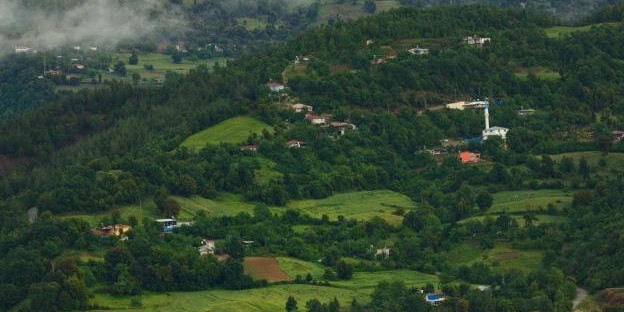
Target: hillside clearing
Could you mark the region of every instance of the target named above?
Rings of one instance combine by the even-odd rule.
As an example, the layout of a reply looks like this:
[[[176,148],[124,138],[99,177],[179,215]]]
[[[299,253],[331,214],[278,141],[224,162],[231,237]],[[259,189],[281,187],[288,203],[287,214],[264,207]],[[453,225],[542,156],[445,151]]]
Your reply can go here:
[[[332,281],[331,284],[338,287],[361,291],[370,295],[379,282],[383,281],[387,281],[391,282],[396,281],[402,281],[407,286],[414,286],[421,287],[429,283],[436,285],[440,282],[437,276],[416,271],[410,270],[394,270],[390,271],[364,272],[355,272],[351,280],[339,281]]]
[[[297,275],[300,275],[303,279],[308,273],[315,279],[321,278],[324,272],[324,268],[320,265],[315,263],[287,257],[278,257],[274,259],[276,259],[279,265],[279,267],[291,277],[296,278]]]
[[[353,218],[359,220],[368,220],[376,216],[381,218],[392,224],[396,225],[402,222],[402,216],[393,214],[397,210],[402,210],[407,211],[416,207],[409,197],[389,190],[377,190],[373,191],[362,191],[337,194],[324,199],[291,201],[286,206],[308,214],[316,218],[319,218],[326,214],[330,219],[335,220],[341,215],[348,219]]]
[[[515,213],[530,212],[536,212],[545,211],[549,203],[552,204],[559,210],[571,203],[573,198],[572,194],[561,190],[553,190],[545,189],[543,190],[509,191],[505,191],[493,194],[494,201],[492,206],[487,212],[487,214],[497,214],[503,212]]]
[[[583,26],[558,26],[547,28],[545,30],[546,36],[550,38],[558,38],[576,32],[589,31],[593,27],[608,26],[612,26],[620,24],[618,23],[599,23]]]
[[[269,125],[252,117],[246,116],[239,116],[224,121],[199,132],[192,135],[183,142],[182,141],[181,146],[193,149],[200,149],[210,144],[230,143],[235,144],[243,143],[248,137],[254,133],[260,135],[264,129],[272,133],[273,128]]]
[[[283,271],[275,258],[267,257],[246,257],[243,263],[245,274],[250,276],[255,280],[259,280],[264,279],[271,283],[283,281],[289,281],[294,279]]]

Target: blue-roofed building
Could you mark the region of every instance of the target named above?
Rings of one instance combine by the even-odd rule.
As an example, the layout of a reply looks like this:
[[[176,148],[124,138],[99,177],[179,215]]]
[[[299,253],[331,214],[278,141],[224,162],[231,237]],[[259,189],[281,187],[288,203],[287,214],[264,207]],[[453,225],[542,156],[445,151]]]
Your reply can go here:
[[[446,297],[444,294],[440,293],[427,293],[425,296],[426,302],[432,305],[436,306],[440,304],[444,301],[445,301]]]

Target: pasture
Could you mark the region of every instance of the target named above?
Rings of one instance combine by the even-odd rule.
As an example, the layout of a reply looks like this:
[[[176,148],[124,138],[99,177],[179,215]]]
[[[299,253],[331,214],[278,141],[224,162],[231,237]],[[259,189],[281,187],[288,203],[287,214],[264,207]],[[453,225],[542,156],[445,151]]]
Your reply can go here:
[[[493,194],[494,201],[492,207],[488,209],[487,214],[496,214],[504,212],[514,213],[533,212],[544,212],[549,204],[554,204],[558,211],[571,204],[573,198],[573,194],[560,190],[542,189],[542,190],[505,191]]]
[[[429,283],[436,285],[440,282],[437,276],[416,271],[403,269],[401,270],[382,271],[370,272],[354,272],[352,280],[346,280],[332,281],[331,285],[338,287],[362,292],[367,294],[371,294],[376,286],[382,281],[403,281],[408,287],[412,286],[421,287]]]
[[[122,222],[127,222],[129,216],[134,215],[140,223],[144,217],[153,217],[157,215],[155,203],[150,199],[143,199],[142,205],[126,205],[106,211],[94,213],[79,213],[63,214],[59,217],[64,219],[71,218],[76,218],[87,222],[93,227],[100,225],[101,221],[105,219],[110,219],[114,211],[119,210]]]
[[[200,60],[192,61],[184,58],[180,63],[174,63],[172,60],[170,55],[159,53],[144,53],[138,55],[138,63],[134,65],[127,64],[131,54],[126,52],[118,52],[113,57],[113,64],[119,61],[124,62],[128,73],[126,77],[131,77],[133,73],[138,73],[141,77],[149,80],[154,79],[163,79],[168,71],[174,72],[180,74],[184,74],[200,65],[204,65],[211,68],[218,64],[221,66],[226,66],[228,58],[216,58],[205,60]],[[154,66],[152,70],[145,69],[145,65],[149,65]]]
[[[311,274],[313,278],[317,279],[321,278],[324,272],[324,267],[318,264],[301,260],[295,258],[283,257],[278,257],[274,259],[276,259],[279,266],[283,271],[291,277],[295,279],[297,275],[304,277],[308,274]]]
[[[331,220],[335,220],[341,215],[348,219],[353,218],[359,220],[368,220],[376,216],[381,218],[394,225],[402,223],[402,216],[393,214],[398,208],[407,211],[416,207],[409,197],[389,190],[375,190],[373,191],[362,191],[337,194],[324,199],[291,201],[286,204],[287,208],[291,208],[319,219],[323,215],[327,215]]]
[[[257,119],[247,116],[239,116],[224,121],[192,135],[184,141],[182,142],[181,146],[193,149],[200,149],[210,144],[230,143],[235,144],[243,143],[248,137],[254,133],[260,135],[264,129],[265,129],[272,133],[273,128],[269,125]]]
[[[589,31],[592,27],[611,26],[617,25],[620,23],[599,23],[583,26],[558,26],[547,28],[545,29],[545,33],[547,37],[552,38],[557,38],[577,32]]]
[[[290,281],[294,279],[286,273],[280,266],[278,262],[275,258],[269,257],[246,257],[243,262],[244,272],[255,280],[259,280],[264,279],[271,283],[285,281]]]
[[[471,265],[477,262],[484,262],[491,266],[494,271],[505,271],[509,269],[517,269],[525,271],[533,270],[540,267],[543,254],[541,251],[533,250],[526,250],[514,249],[509,243],[497,243],[494,248],[485,250],[481,248],[475,243],[466,242],[459,245],[448,252],[449,259],[454,259],[452,264],[457,266],[462,265]]]
[[[232,216],[242,212],[253,214],[254,205],[243,201],[239,196],[225,193],[221,193],[217,199],[213,200],[198,196],[185,197],[173,196],[173,198],[180,204],[181,208],[179,216],[180,219],[189,219],[195,216],[199,211],[203,211],[209,217]]]
[[[532,68],[522,68],[518,70],[515,74],[515,76],[521,79],[526,79],[530,74],[534,74],[538,78],[544,80],[550,80],[548,81],[556,80],[560,78],[560,74],[558,72],[551,70],[547,68],[539,67]]]
[[[574,152],[551,155],[552,159],[557,162],[560,162],[563,157],[568,157],[574,160],[575,166],[577,169],[579,160],[583,157],[586,159],[592,173],[605,174],[615,174],[624,172],[624,153],[609,153],[605,156],[602,152],[596,151],[589,151],[587,152]],[[600,164],[600,160],[604,160],[605,164],[603,168]]]
[[[145,293],[140,296],[142,307],[134,308],[130,306],[130,297],[119,297],[103,294],[98,294],[92,299],[92,303],[105,309],[90,311],[133,311],[152,312],[169,311],[192,312],[204,311],[217,312],[250,312],[283,311],[285,302],[289,295],[295,296],[300,310],[304,310],[304,306],[306,301],[316,298],[326,303],[336,297],[342,305],[346,306],[355,298],[360,302],[368,302],[367,296],[356,291],[332,287],[286,284],[288,285],[275,285],[263,288],[243,290],[216,290],[189,292]]]

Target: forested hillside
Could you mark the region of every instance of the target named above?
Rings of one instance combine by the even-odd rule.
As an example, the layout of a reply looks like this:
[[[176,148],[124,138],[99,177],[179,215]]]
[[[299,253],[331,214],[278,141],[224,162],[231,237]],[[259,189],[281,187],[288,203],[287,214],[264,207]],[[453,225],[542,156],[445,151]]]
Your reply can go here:
[[[185,75],[172,75],[159,89],[114,81],[109,87],[47,97],[48,104],[0,123],[0,156],[22,164],[2,176],[0,214],[0,310],[14,309],[23,311],[156,309],[170,303],[183,305],[219,290],[213,307],[247,311],[292,308],[299,296],[299,310],[328,311],[571,311],[576,285],[595,291],[624,285],[621,245],[624,146],[616,131],[624,128],[621,92],[624,28],[618,19],[620,8],[609,8],[609,19],[594,19],[595,25],[553,34],[554,19],[548,15],[481,5],[420,10],[400,9],[351,22],[317,27],[270,51],[252,54],[211,70],[201,66]],[[508,136],[479,139],[485,124],[482,109],[449,110],[445,103],[488,98],[491,124],[509,128]],[[173,230],[154,220],[173,216],[188,223]],[[459,162],[458,151],[481,153],[478,163]],[[426,303],[424,293],[434,293],[447,299],[436,307]],[[118,236],[102,234],[122,224],[132,227]],[[488,37],[484,44],[468,44],[467,36]],[[212,240],[214,257],[197,252]],[[35,206],[40,214],[29,221],[27,211]],[[187,309],[203,309],[212,304],[204,301]],[[213,133],[217,131],[236,133],[227,139]],[[244,301],[249,294],[256,294],[257,302]],[[257,264],[270,262],[274,272]],[[331,119],[323,125],[315,123],[321,118]]]

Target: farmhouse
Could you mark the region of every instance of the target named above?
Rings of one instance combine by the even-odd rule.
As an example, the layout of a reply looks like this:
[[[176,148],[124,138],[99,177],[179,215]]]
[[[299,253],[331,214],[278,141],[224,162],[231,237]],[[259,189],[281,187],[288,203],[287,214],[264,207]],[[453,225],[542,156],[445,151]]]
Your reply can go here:
[[[624,137],[624,131],[614,130],[611,132],[613,140],[617,141],[621,141]]]
[[[287,143],[288,148],[300,148],[304,146],[305,142],[296,140],[289,140]]]
[[[334,129],[338,132],[339,135],[344,135],[346,131],[353,131],[357,130],[357,126],[353,124],[345,122],[330,122],[328,126]]]
[[[463,40],[466,44],[471,45],[478,45],[480,46],[485,44],[491,42],[491,38],[487,37],[481,37],[474,35],[472,36],[467,36],[463,38]]]
[[[201,256],[208,255],[208,254],[213,255],[214,255],[215,251],[215,242],[216,241],[212,240],[203,239],[201,243],[202,245],[198,247],[198,250]]]
[[[471,109],[484,108],[487,103],[487,101],[482,101],[478,100],[470,102],[462,101],[450,103],[445,105],[446,108],[451,109],[462,110],[467,109]]]
[[[245,146],[240,146],[240,151],[249,152],[257,152],[257,146],[255,145],[243,145]]]
[[[460,151],[458,157],[461,163],[465,164],[470,163],[478,163],[480,160],[480,153],[478,153],[467,151]]]
[[[495,127],[490,127],[483,130],[482,133],[482,139],[485,140],[492,136],[498,136],[502,138],[504,140],[506,139],[506,135],[509,130],[509,129],[504,127],[494,126]]]
[[[19,45],[15,47],[15,53],[27,53],[32,51],[32,48],[24,45]]]
[[[517,115],[525,117],[524,116],[534,115],[536,111],[535,109],[521,109],[517,111]]]
[[[108,226],[104,226],[100,228],[96,228],[92,229],[92,233],[97,236],[121,236],[126,233],[130,231],[132,227],[127,225],[121,224],[114,224],[116,225]]]
[[[385,248],[377,249],[376,249],[375,253],[375,257],[377,258],[381,258],[385,259],[389,258],[391,250],[390,248],[384,247]]]
[[[289,104],[290,109],[298,113],[303,112],[312,112],[313,110],[313,106],[307,105],[300,103],[297,103],[293,104]]]
[[[310,112],[305,115],[305,119],[311,123],[312,124],[320,125],[321,124],[325,124],[326,122],[326,117],[317,115],[315,113],[311,112]]]
[[[416,48],[412,48],[407,51],[413,55],[425,55],[429,54],[429,49],[427,48],[421,48],[418,46],[414,47]]]
[[[437,306],[441,304],[446,298],[444,294],[440,293],[427,293],[425,296],[426,302],[432,305]]]
[[[460,146],[464,143],[460,140],[452,139],[453,138],[449,138],[440,140],[441,147],[448,148],[455,148]]]
[[[176,229],[177,225],[177,220],[173,218],[167,218],[165,219],[157,219],[156,222],[160,224],[164,233],[172,232],[175,227]]]
[[[270,90],[272,92],[276,92],[276,93],[280,92],[284,90],[285,86],[279,83],[273,81],[269,81],[266,85]]]

